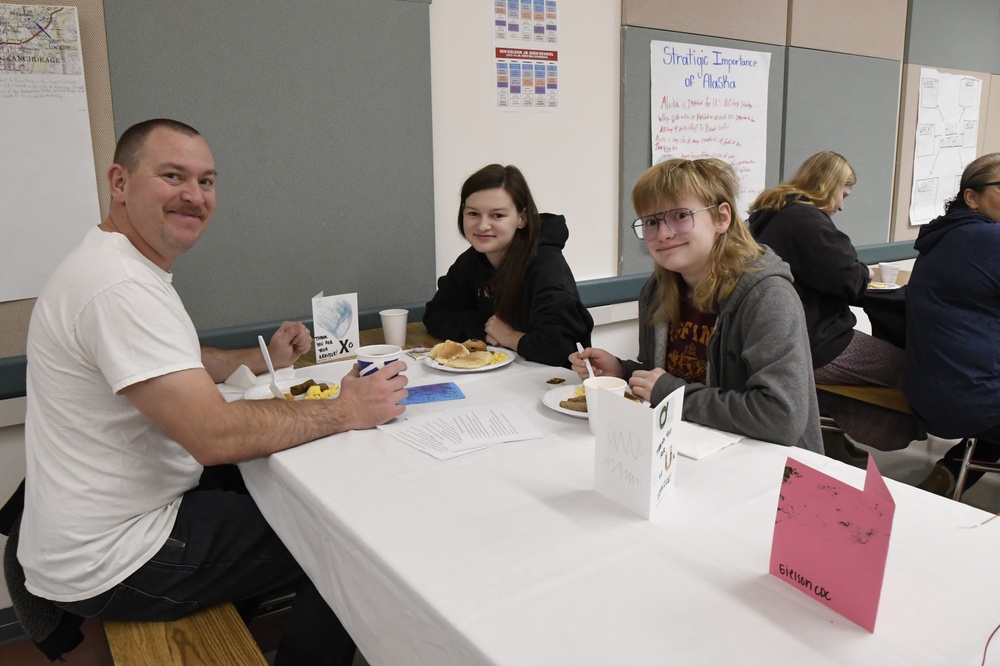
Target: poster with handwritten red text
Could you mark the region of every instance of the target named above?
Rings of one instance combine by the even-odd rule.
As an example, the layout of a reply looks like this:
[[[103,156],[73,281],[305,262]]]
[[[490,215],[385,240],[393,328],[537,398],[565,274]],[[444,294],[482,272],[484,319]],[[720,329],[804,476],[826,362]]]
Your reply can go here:
[[[869,458],[863,491],[789,457],[786,462],[777,509],[770,562],[770,573],[869,631],[874,632],[890,539],[895,503],[873,459]]]
[[[770,53],[683,43],[651,41],[650,56],[652,163],[656,164],[670,158],[695,159],[705,157],[719,158],[734,168],[741,181],[739,208],[742,214],[765,186],[767,111],[767,99],[770,59]]]

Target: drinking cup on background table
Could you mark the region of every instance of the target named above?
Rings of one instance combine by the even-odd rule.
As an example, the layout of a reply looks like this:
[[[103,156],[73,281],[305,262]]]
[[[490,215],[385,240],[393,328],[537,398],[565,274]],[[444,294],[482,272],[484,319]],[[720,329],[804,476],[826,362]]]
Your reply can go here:
[[[591,432],[596,435],[595,421],[600,418],[600,414],[595,412],[596,399],[593,396],[600,390],[609,390],[623,397],[628,384],[626,380],[619,377],[601,376],[584,379],[583,384],[587,400],[588,416]]]
[[[397,346],[401,348],[405,347],[406,342],[407,322],[408,310],[404,309],[387,309],[380,311],[380,314],[384,338],[387,344]]]
[[[360,347],[357,351],[357,357],[360,376],[363,376],[375,372],[392,362],[398,360],[402,352],[401,347],[397,345],[383,344],[379,345],[369,345]]]
[[[878,264],[879,272],[879,281],[890,284],[895,284],[900,269],[898,265],[881,262]]]

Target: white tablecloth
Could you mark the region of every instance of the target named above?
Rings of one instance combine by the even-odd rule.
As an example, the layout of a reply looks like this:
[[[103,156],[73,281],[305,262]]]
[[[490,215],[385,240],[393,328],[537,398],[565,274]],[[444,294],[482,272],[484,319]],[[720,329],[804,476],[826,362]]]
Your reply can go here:
[[[577,381],[571,372],[518,361],[504,369],[480,374],[446,374],[409,360],[410,385],[455,380],[472,404],[515,401],[545,435],[543,439],[506,444],[442,463],[376,430],[341,434],[241,465],[248,486],[264,514],[338,614],[372,666],[448,665],[665,664],[978,664],[986,639],[1000,620],[1000,519],[975,529],[965,529],[989,517],[981,511],[890,481],[897,507],[876,631],[871,634],[767,573],[773,525],[784,462],[789,455],[861,488],[864,472],[806,451],[746,440],[700,461],[679,458],[675,489],[663,514],[648,523],[593,491],[593,439],[586,421],[554,412],[540,402],[554,375]],[[457,405],[448,402],[410,407],[410,415]],[[345,373],[350,363],[324,367],[325,377]]]

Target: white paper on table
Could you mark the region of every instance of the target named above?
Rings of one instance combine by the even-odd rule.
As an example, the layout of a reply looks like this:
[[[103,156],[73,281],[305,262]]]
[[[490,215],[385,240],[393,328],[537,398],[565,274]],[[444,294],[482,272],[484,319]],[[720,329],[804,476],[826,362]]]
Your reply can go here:
[[[541,438],[541,434],[513,403],[490,406],[466,407],[445,410],[379,426],[380,430],[411,446],[442,460],[485,448],[499,443]]]
[[[246,365],[241,365],[223,382],[216,385],[228,402],[242,398],[246,391],[261,383],[270,383],[270,377],[268,372],[257,377]],[[276,379],[287,379],[295,376],[295,370],[292,366],[275,370]]]
[[[684,392],[684,387],[679,387],[651,409],[610,391],[596,391],[592,418],[597,417],[593,423],[595,427],[594,486],[596,491],[636,513],[647,520],[663,508],[666,495],[675,487],[675,427],[681,420]]]
[[[743,435],[717,430],[698,424],[685,421],[681,421],[675,431],[675,435],[679,453],[685,457],[697,460],[707,457],[743,439]]]

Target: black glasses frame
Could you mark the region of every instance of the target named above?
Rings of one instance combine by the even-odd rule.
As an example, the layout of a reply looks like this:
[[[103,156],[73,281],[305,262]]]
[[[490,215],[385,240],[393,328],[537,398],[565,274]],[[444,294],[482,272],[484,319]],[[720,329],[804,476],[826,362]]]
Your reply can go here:
[[[674,228],[673,224],[666,219],[666,215],[673,213],[686,211],[692,218],[692,229],[694,221],[693,217],[695,213],[718,207],[719,203],[695,210],[684,208],[678,208],[636,218],[631,225],[634,232],[639,240],[646,240],[644,230],[646,226],[643,218],[655,218],[657,221],[657,231],[660,224],[664,224],[674,233],[683,233]]]

